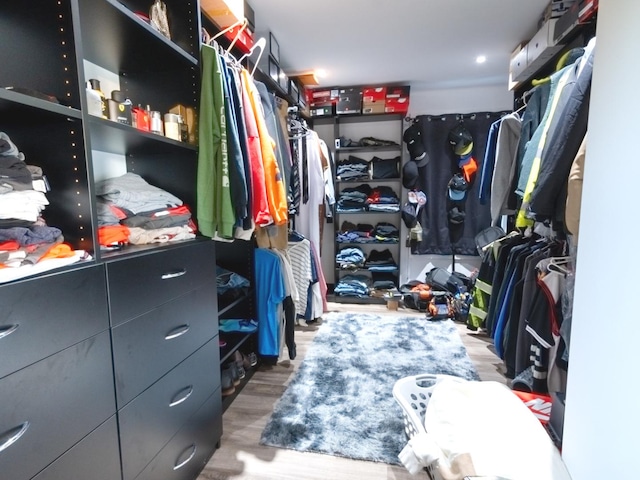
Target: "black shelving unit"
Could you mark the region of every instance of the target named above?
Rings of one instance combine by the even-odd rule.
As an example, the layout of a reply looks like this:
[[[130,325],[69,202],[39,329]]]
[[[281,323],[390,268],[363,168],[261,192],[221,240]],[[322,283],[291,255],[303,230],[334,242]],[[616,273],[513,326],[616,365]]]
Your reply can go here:
[[[89,115],[85,87],[88,69],[100,70],[119,80],[119,88],[135,104],[149,105],[163,114],[178,103],[197,110],[199,94],[200,17],[198,0],[166,0],[172,39],[165,38],[135,13],[149,13],[149,0],[48,0],[35,5],[31,2],[2,2],[0,9],[0,127],[24,154],[26,164],[41,167],[50,187],[42,216],[48,225],[59,228],[71,249],[87,251],[90,259],[0,285],[0,302],[5,313],[3,321],[18,326],[3,338],[3,349],[11,359],[0,374],[0,439],[17,427],[26,433],[3,445],[6,454],[0,456],[1,476],[18,480],[34,478],[91,478],[95,480],[126,480],[156,478],[193,480],[213,453],[222,435],[222,402],[220,390],[214,241],[203,237],[174,243],[128,246],[119,251],[101,252],[96,201],[96,182],[128,172],[138,173],[149,183],[178,196],[195,216],[197,147]],[[176,471],[175,460],[188,446],[195,453]]]

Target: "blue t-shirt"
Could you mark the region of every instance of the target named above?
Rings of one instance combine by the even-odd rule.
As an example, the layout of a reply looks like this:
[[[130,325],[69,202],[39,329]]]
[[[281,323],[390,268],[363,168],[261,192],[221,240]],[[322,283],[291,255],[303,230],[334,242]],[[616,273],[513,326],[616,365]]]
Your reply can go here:
[[[254,255],[255,285],[257,304],[256,309],[258,324],[258,354],[265,356],[279,356],[280,346],[280,334],[278,314],[278,306],[284,299],[286,294],[280,259],[276,254],[266,249],[257,248]]]

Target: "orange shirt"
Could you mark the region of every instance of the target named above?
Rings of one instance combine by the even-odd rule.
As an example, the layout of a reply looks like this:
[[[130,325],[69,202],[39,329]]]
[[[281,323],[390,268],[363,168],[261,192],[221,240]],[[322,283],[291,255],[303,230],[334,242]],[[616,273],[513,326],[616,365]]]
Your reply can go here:
[[[265,176],[265,184],[269,209],[276,225],[282,225],[287,223],[288,219],[288,208],[285,188],[281,172],[280,172],[275,154],[275,142],[270,136],[267,129],[259,94],[247,70],[243,69],[241,73],[244,82],[250,90],[250,102],[257,124]]]

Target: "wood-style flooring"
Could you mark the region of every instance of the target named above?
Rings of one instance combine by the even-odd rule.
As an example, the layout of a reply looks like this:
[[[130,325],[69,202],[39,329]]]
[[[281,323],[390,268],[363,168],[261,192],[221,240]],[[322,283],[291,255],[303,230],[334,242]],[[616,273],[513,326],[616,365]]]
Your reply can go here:
[[[320,454],[302,452],[259,445],[260,435],[275,405],[304,358],[307,349],[311,344],[319,325],[307,327],[296,327],[297,358],[292,361],[284,360],[273,366],[261,366],[254,374],[223,415],[223,435],[220,448],[214,454],[197,480],[365,480],[409,480],[423,477],[413,477],[402,467],[372,462],[360,461]],[[502,362],[495,354],[489,338],[484,335],[471,332],[463,325],[457,324],[463,342],[482,379],[506,382],[502,369]],[[378,313],[388,315],[424,315],[401,307],[398,311],[388,311],[385,306],[373,305],[350,305],[329,303],[329,311]]]

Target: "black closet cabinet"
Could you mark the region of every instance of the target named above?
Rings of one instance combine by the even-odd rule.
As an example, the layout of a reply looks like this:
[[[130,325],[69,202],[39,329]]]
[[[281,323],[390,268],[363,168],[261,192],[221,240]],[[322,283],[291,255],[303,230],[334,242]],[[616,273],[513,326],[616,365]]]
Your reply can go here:
[[[165,37],[152,28],[139,13],[148,14],[152,0],[45,0],[38,2],[1,2],[0,10],[0,127],[26,156],[26,163],[41,166],[51,188],[43,215],[48,225],[60,228],[67,244],[90,255],[88,260],[0,285],[0,477],[15,480],[67,480],[73,478],[99,480],[169,479],[192,480],[198,475],[219,443],[222,432],[222,416],[215,266],[215,242],[203,237],[177,243],[128,246],[119,251],[102,252],[99,246],[95,186],[103,179],[131,172],[180,198],[196,217],[197,147],[88,114],[85,81],[105,72],[107,84],[121,91],[135,103],[165,113],[178,104],[197,109],[199,90],[200,13],[198,0],[166,0],[171,39]]]

